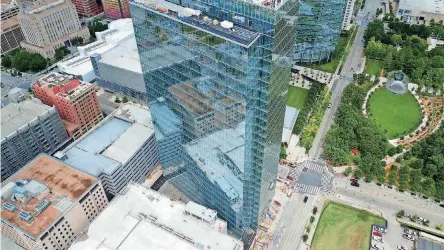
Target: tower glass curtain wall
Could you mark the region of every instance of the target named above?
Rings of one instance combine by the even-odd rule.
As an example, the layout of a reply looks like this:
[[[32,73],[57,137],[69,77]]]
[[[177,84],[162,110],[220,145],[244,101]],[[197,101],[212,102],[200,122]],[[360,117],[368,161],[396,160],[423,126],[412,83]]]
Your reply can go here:
[[[294,25],[297,8],[297,0],[276,1],[277,6],[262,6],[240,0],[133,0],[130,4],[131,14],[149,101],[158,140],[163,142],[160,154],[180,154],[180,158],[161,156],[161,161],[167,175],[171,173],[175,176],[169,181],[195,201],[216,210],[221,218],[227,221],[230,230],[239,237],[257,228],[259,216],[269,204],[274,194],[275,184],[290,72],[292,64],[295,29]],[[169,141],[179,145],[164,145]]]
[[[299,2],[298,18],[296,27],[297,29],[294,58],[296,62],[309,63],[317,62],[323,60],[328,60],[332,57],[339,40],[346,4],[346,0],[304,0]]]

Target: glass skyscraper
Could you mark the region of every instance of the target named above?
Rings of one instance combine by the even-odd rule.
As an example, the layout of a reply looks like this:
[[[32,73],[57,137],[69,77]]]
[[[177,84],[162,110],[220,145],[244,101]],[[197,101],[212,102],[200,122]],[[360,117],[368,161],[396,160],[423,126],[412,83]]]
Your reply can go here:
[[[347,2],[346,0],[301,0],[299,4],[297,23],[296,27],[297,33],[296,37],[294,58],[296,62],[308,63],[317,62],[323,60],[330,60],[338,43]]]
[[[256,229],[262,212],[268,207],[274,194],[286,101],[294,50],[297,0],[132,0],[130,6],[138,49],[158,142],[161,160],[165,173],[175,175],[169,181],[195,201],[216,210],[219,216],[228,222],[228,227],[233,234],[241,236]]]

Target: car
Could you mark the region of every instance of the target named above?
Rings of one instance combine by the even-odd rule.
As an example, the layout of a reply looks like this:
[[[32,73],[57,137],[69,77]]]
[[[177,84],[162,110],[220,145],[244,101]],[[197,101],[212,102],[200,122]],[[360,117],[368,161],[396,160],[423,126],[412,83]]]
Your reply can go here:
[[[411,215],[405,212],[404,215],[405,217],[410,218],[411,216]]]
[[[294,178],[292,176],[288,176],[286,177],[287,179],[292,181]]]
[[[352,186],[359,187],[360,185],[360,184],[356,182],[352,182],[350,183]]]
[[[374,226],[374,230],[377,231],[381,232],[382,233],[386,233],[387,231],[387,229],[383,227],[379,226]]]
[[[400,244],[397,248],[397,249],[402,250],[407,250],[407,248],[403,246],[400,246]]]
[[[305,196],[303,202],[306,203],[307,203],[308,197],[309,196]]]
[[[372,244],[371,247],[372,250],[383,250],[384,248],[376,244]]]
[[[444,208],[444,204],[439,204],[440,207]]]
[[[328,106],[328,108],[331,108],[332,104],[333,103],[329,103]]]
[[[373,235],[377,236],[382,237],[382,233],[378,231],[375,231],[374,230]]]
[[[404,233],[411,235],[414,235],[414,231],[410,229],[406,229],[405,228]]]
[[[371,237],[374,238],[372,239],[379,242],[383,242],[383,241],[382,237],[376,236]]]
[[[416,239],[411,235],[407,234],[403,234],[403,236],[402,234],[403,238],[413,241]]]
[[[358,180],[356,179],[352,178],[351,177],[350,182],[356,182],[357,184]]]

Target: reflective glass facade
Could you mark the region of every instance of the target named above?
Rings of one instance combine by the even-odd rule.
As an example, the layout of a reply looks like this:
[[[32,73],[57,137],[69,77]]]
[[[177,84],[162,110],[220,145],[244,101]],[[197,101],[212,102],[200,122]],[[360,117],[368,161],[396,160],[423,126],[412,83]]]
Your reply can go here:
[[[259,215],[269,204],[274,194],[274,190],[290,73],[293,57],[293,50],[296,31],[294,26],[297,7],[297,0],[278,1],[278,6],[260,6],[240,0],[133,0],[130,5],[141,64],[157,138],[159,142],[160,160],[167,173],[178,172],[170,181],[193,200],[217,211],[220,217],[227,221],[230,231],[239,236],[256,229]]]
[[[331,59],[331,57],[339,40],[347,0],[304,0],[299,2],[299,8],[296,28],[297,32],[295,47],[294,59],[298,62],[308,63]]]

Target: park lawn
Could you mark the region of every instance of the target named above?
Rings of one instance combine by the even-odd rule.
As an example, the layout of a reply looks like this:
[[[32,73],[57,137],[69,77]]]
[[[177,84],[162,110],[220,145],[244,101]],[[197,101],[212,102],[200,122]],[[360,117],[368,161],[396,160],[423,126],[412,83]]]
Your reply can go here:
[[[289,86],[287,102],[287,105],[298,109],[301,110],[305,102],[309,90],[304,88]]]
[[[381,87],[372,94],[369,100],[368,107],[368,112],[373,120],[374,119],[387,138],[391,139],[407,135],[419,126],[421,119],[421,114],[420,107],[413,95],[409,93],[398,95],[392,93],[384,87]]]
[[[381,71],[383,67],[383,61],[376,60],[372,59],[368,59],[366,63],[366,67],[365,72],[370,75],[373,75],[377,77],[380,77]]]
[[[366,211],[363,211],[346,205],[334,202],[329,202],[325,207],[319,222],[311,245],[313,250],[345,250],[365,250],[369,249],[370,233],[372,224],[377,224],[385,226],[385,220]]]

